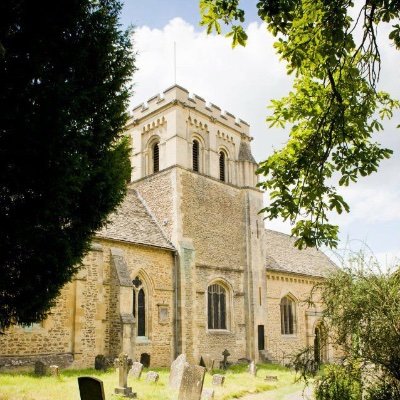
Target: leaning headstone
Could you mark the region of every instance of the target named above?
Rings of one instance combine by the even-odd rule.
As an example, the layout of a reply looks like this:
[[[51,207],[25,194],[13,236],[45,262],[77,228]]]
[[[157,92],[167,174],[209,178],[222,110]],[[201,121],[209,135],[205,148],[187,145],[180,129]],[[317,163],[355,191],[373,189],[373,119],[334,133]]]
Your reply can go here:
[[[105,396],[104,392],[103,383],[101,380],[95,378],[89,377],[78,377],[78,383],[80,395],[81,400],[105,400]]]
[[[206,388],[204,388],[201,395],[201,400],[210,400],[214,399],[214,389]]]
[[[196,365],[192,365],[186,364],[183,371],[181,383],[179,390],[178,400],[200,400],[202,391],[205,373],[205,368],[201,366]]]
[[[127,386],[127,378],[129,370],[132,365],[132,360],[128,358],[128,355],[122,352],[116,360],[115,358],[114,364],[119,370],[119,387],[115,388],[115,393],[122,395],[126,397],[132,398],[136,397],[136,394],[132,392],[132,388]]]
[[[153,371],[148,371],[146,375],[146,380],[147,382],[151,382],[155,383],[158,382],[159,378],[159,374],[157,372]]]
[[[52,376],[59,376],[59,366],[55,365],[50,365],[49,370],[50,368],[50,372]]]
[[[200,365],[206,368],[208,372],[212,371],[214,367],[214,363],[215,361],[209,354],[205,354],[201,356],[199,364]]]
[[[39,360],[35,362],[34,367],[34,374],[38,376],[43,376],[47,374],[47,368],[46,364]]]
[[[248,369],[248,371],[251,375],[256,376],[257,376],[257,369],[256,365],[254,361],[252,361],[249,366]]]
[[[185,364],[187,364],[186,358],[186,354],[181,354],[172,362],[170,371],[169,382],[169,386],[174,389],[179,389],[181,384],[182,376]]]
[[[268,375],[265,377],[265,381],[273,382],[277,382],[278,380],[278,376],[274,376]]]
[[[212,385],[215,386],[223,386],[225,380],[225,376],[223,375],[218,374],[214,374],[212,378]]]
[[[139,362],[133,362],[131,369],[129,371],[129,376],[131,376],[137,379],[140,379],[143,369],[143,364]]]

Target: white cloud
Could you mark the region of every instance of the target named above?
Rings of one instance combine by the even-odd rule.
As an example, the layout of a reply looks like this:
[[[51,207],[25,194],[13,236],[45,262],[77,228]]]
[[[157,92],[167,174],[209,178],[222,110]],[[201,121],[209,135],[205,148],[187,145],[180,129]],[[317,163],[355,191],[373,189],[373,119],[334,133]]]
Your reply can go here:
[[[291,88],[291,78],[287,76],[285,66],[280,62],[273,47],[274,39],[262,24],[252,23],[247,27],[248,43],[246,47],[232,50],[230,41],[222,36],[209,35],[196,31],[194,27],[180,18],[174,18],[162,29],[151,29],[145,26],[137,28],[134,39],[139,53],[136,64],[139,70],[135,75],[135,95],[133,101],[135,105],[164,90],[174,84],[174,41],[176,45],[176,72],[178,84],[250,123],[252,136],[254,136],[253,151],[256,159],[260,161],[272,153],[273,147],[278,148],[287,140],[288,134],[282,130],[268,128],[265,119],[268,113],[267,106],[271,99],[285,96]],[[348,188],[342,190],[351,207],[351,213],[338,217],[334,215],[332,222],[340,224],[343,237],[349,232],[360,232],[355,229],[361,222],[366,226],[365,231],[383,229],[383,223],[397,221],[397,225],[392,223],[387,235],[392,239],[399,236],[400,226],[400,131],[394,127],[400,122],[398,115],[391,124],[385,124],[385,132],[376,137],[379,142],[395,150],[395,154],[391,160],[385,160],[377,173]],[[381,36],[382,73],[381,88],[394,91],[394,95],[400,96],[400,88],[398,84],[400,77],[400,52],[396,52],[383,38],[388,38],[385,30]],[[369,244],[376,252],[400,254],[400,243],[394,247],[387,247],[382,237]],[[269,228],[289,232],[290,226],[279,221],[265,222]]]

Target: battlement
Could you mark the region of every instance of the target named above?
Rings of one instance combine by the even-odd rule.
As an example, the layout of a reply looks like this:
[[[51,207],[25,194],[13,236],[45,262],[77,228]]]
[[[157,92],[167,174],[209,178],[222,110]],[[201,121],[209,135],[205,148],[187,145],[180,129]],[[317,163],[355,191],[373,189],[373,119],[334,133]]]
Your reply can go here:
[[[163,92],[150,98],[145,102],[132,109],[132,119],[138,121],[156,111],[162,107],[173,104],[179,104],[185,108],[190,108],[195,110],[210,118],[211,122],[218,122],[227,126],[243,134],[249,135],[249,124],[230,113],[225,111],[221,111],[221,108],[212,103],[208,102],[204,99],[196,94],[190,94],[188,90],[178,85],[174,85],[167,89]]]

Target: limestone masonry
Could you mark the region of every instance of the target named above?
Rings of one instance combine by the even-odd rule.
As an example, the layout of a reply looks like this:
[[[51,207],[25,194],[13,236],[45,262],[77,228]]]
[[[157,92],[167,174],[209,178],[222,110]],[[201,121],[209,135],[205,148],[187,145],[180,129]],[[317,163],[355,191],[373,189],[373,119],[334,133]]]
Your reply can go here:
[[[93,367],[96,355],[103,355],[111,359],[123,352],[146,367],[169,366],[178,354],[185,353],[190,363],[198,364],[201,358],[215,361],[215,366],[219,366],[224,348],[230,352],[229,361],[245,358],[257,361],[287,362],[291,354],[307,345],[322,343],[321,306],[318,298],[314,298],[316,306],[310,309],[303,301],[313,286],[336,268],[324,254],[315,249],[298,250],[293,247],[294,239],[284,234],[264,229],[264,220],[257,212],[263,207],[263,193],[257,188],[256,163],[251,153],[248,124],[196,95],[190,96],[186,89],[176,85],[134,109],[126,131],[132,140],[132,178],[125,201],[110,218],[110,223],[98,232],[79,272],[71,283],[65,286],[54,308],[46,320],[28,327],[15,326],[0,337],[0,368],[32,366],[37,360],[66,367]],[[334,359],[334,349],[324,345],[316,354],[325,360]]]

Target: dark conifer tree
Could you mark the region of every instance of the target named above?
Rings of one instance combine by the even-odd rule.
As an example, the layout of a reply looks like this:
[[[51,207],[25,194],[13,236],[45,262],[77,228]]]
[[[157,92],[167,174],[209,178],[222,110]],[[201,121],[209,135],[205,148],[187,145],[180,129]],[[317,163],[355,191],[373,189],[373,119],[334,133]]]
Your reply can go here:
[[[122,137],[126,121],[131,78],[134,71],[134,57],[129,32],[121,30],[117,20],[122,5],[116,0],[61,0],[57,1],[1,0],[0,5],[0,325],[3,329],[13,323],[29,323],[43,319],[62,288],[75,274],[95,232],[105,223],[107,215],[122,201],[130,174],[129,150],[128,141]]]

